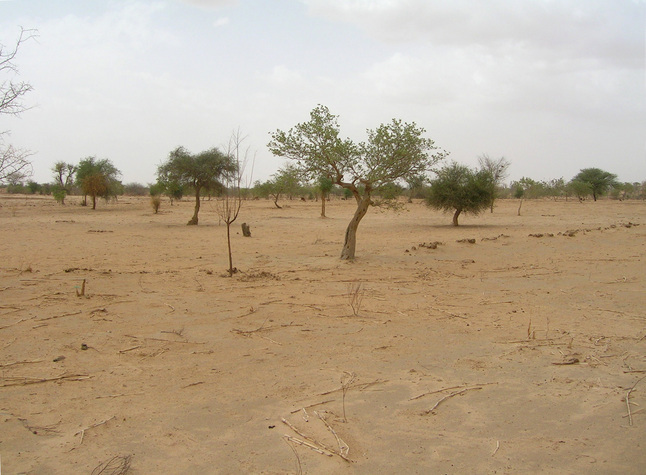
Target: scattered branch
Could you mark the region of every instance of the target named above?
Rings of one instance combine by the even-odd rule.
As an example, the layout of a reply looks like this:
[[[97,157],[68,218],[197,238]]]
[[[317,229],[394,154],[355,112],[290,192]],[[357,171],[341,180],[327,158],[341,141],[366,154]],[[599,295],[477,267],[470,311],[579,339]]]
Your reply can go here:
[[[463,394],[464,393],[471,390],[479,390],[483,387],[479,386],[477,387],[471,387],[463,389],[462,390],[451,393],[445,396],[438,401],[436,403],[431,409],[425,411],[420,415],[427,415],[431,413],[442,403],[446,400],[452,397]]]

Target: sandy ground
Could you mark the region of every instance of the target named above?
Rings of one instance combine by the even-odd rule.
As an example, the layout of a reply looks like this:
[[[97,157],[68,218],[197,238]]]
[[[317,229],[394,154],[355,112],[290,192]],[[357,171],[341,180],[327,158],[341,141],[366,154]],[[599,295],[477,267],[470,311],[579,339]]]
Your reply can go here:
[[[319,218],[319,203],[292,201],[279,211],[268,201],[246,202],[233,236],[234,263],[242,272],[227,278],[225,227],[219,224],[213,201],[204,203],[198,227],[186,227],[193,203],[163,204],[160,214],[154,215],[147,199],[122,198],[117,205],[101,203],[96,211],[71,203],[63,208],[50,199],[0,196],[0,453],[3,474],[90,473],[102,463],[130,463],[131,474],[288,473],[646,473],[646,378],[646,292],[646,202],[526,201],[517,217],[517,201],[501,201],[493,214],[462,218],[460,228],[450,226],[450,217],[415,203],[399,214],[371,209],[359,229],[356,261],[339,260],[345,227],[354,209],[353,202],[333,201],[327,205],[328,220]],[[242,238],[239,225],[243,220],[251,225],[252,238]],[[436,250],[419,245],[439,241]],[[85,279],[85,296],[77,296]]]

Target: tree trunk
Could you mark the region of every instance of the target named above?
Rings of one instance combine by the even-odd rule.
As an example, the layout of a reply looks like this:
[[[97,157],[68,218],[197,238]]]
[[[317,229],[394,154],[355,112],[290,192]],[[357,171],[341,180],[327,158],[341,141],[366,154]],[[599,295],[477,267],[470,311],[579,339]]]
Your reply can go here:
[[[520,200],[520,201],[517,214],[519,217],[521,214],[521,209],[523,201],[522,197]]]
[[[282,209],[282,207],[278,205],[277,200],[278,202],[279,196],[280,195],[276,195],[274,200],[274,204],[278,209]]]
[[[92,195],[92,209],[95,210],[96,208],[96,195]]]
[[[198,215],[200,207],[201,202],[200,197],[200,189],[198,186],[196,189],[196,200],[194,212],[193,216],[186,225],[197,225],[198,223]]]
[[[229,267],[228,271],[230,277],[231,276],[238,270],[233,268],[232,261],[231,241],[230,236],[230,222],[227,222],[227,239],[228,249]]]
[[[360,222],[367,212],[371,202],[370,194],[366,193],[362,198],[357,200],[357,208],[352,219],[348,225],[345,236],[345,240],[341,256],[341,259],[346,260],[351,260],[355,258],[356,238],[357,230]]]
[[[324,190],[321,193],[321,201],[322,205],[321,212],[321,218],[325,218],[326,217],[325,210],[325,199],[326,199]]]
[[[462,209],[456,209],[456,210],[453,216],[453,224],[454,226],[458,226],[458,218],[462,211]]]

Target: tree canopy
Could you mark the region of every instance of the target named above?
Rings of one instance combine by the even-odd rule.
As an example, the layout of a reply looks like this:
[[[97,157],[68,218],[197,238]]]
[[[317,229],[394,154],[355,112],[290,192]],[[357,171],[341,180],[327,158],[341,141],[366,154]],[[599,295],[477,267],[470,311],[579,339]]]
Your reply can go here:
[[[458,218],[461,213],[470,213],[477,214],[490,206],[493,192],[492,182],[493,178],[488,170],[473,170],[466,166],[453,162],[437,172],[437,178],[431,181],[426,203],[431,207],[445,211],[454,211],[453,220],[453,225],[458,227]]]
[[[341,138],[337,117],[331,113],[327,107],[319,105],[310,112],[310,121],[298,124],[286,132],[279,130],[273,133],[267,147],[275,155],[294,160],[302,174],[312,181],[326,175],[336,184],[352,193],[357,203],[357,209],[347,228],[341,259],[354,259],[358,225],[372,203],[371,194],[375,188],[383,184],[425,173],[434,164],[446,156],[446,152],[438,150],[432,139],[422,137],[425,131],[414,123],[407,123],[394,119],[389,123],[367,131],[367,141],[356,144],[351,140]]]
[[[85,159],[81,160],[76,168],[76,183],[81,189],[84,195],[92,197],[92,209],[96,209],[96,201],[97,197],[101,197],[107,200],[112,196],[117,196],[121,185],[118,179],[121,173],[112,163],[109,159],[105,159],[97,160],[96,157],[88,157]]]
[[[193,217],[189,220],[188,225],[197,225],[202,191],[217,193],[223,190],[222,181],[226,174],[234,173],[236,169],[235,160],[215,147],[194,155],[189,152],[183,147],[179,147],[170,153],[167,161],[160,165],[157,172],[159,182],[168,188],[189,187],[194,190],[196,199]]]
[[[490,207],[491,212],[493,212],[494,206],[494,202],[497,197],[499,187],[507,176],[507,171],[511,163],[506,158],[502,157],[495,159],[491,158],[486,153],[478,157],[479,164],[481,169],[486,171],[491,174],[492,182],[492,193]]]
[[[603,195],[612,187],[617,183],[616,179],[617,175],[605,171],[598,168],[587,168],[582,170],[573,178],[572,182],[578,182],[573,185],[573,188],[581,190],[582,186],[577,183],[585,184],[589,189],[590,195],[591,193],[595,202],[598,197]]]

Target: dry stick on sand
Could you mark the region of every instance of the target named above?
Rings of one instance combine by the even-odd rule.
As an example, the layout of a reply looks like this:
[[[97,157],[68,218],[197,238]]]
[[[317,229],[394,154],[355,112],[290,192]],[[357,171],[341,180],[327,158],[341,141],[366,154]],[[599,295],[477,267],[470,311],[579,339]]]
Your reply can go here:
[[[344,372],[347,378],[344,381],[344,377],[341,378],[342,392],[342,399],[343,421],[345,423],[347,423],[346,413],[345,406],[345,400],[347,392],[356,378],[356,374],[353,372]]]
[[[440,399],[431,409],[422,412],[421,415],[427,415],[433,412],[441,403],[450,398],[455,396],[460,395],[470,390],[479,390],[483,388],[481,387],[470,387],[449,394]]]
[[[5,378],[5,380],[10,380],[10,382],[0,384],[0,387],[20,386],[25,385],[36,384],[54,381],[78,381],[88,379],[92,377],[90,375],[78,374],[73,374],[67,375],[63,374],[63,375],[57,377],[47,378],[33,378],[23,377],[9,378]]]
[[[316,411],[313,413],[323,422],[326,427],[332,434],[335,438],[337,442],[339,449],[339,454],[342,456],[347,456],[349,452],[349,448],[348,444],[339,437],[334,429],[330,425],[325,418],[324,418]]]
[[[0,368],[6,368],[12,366],[24,364],[28,364],[39,363],[45,360],[25,360],[23,361],[18,361],[10,363],[2,364],[0,364]]]
[[[83,443],[85,432],[90,429],[97,427],[106,423],[113,419],[117,416],[113,416],[109,418],[89,426],[85,428],[80,430],[73,435],[75,436],[81,433],[81,437],[78,446],[79,446]]]
[[[626,405],[627,409],[627,413],[629,420],[629,426],[633,426],[632,414],[630,406],[630,395],[635,388],[637,384],[646,378],[646,376],[643,377],[638,379],[633,385],[627,392],[625,398]]]
[[[321,454],[329,456],[337,455],[347,462],[352,462],[346,455],[339,451],[334,450],[322,443],[306,435],[300,431],[293,425],[282,417],[282,422],[292,429],[296,433],[306,440],[301,440],[285,434],[285,439],[307,447]]]
[[[438,393],[455,389],[465,388],[469,386],[467,386],[461,385],[463,386],[457,386],[445,388],[424,393],[421,394],[417,396],[415,396],[409,399],[409,401],[418,399],[423,397],[427,395],[434,394]],[[482,386],[498,384],[497,382],[493,382],[489,383],[479,383],[473,386],[481,387]]]
[[[283,439],[293,452],[296,458],[297,462],[297,471],[298,475],[300,475],[304,472],[302,472],[302,468],[300,458],[295,448],[290,441],[288,436],[284,436],[284,438]]]

